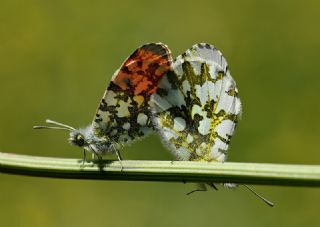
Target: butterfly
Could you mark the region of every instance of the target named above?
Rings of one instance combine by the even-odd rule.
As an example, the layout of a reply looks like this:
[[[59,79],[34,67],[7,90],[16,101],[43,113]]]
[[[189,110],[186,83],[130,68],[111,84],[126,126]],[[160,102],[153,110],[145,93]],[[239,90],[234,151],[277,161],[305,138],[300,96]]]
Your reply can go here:
[[[152,116],[153,123],[164,143],[168,148],[179,160],[189,161],[226,162],[230,141],[241,115],[241,104],[235,80],[231,76],[226,60],[220,51],[210,44],[200,43],[193,46],[174,60],[169,71],[161,80],[157,91],[151,96]],[[200,188],[189,193],[206,190],[206,184],[216,189],[214,184],[209,182],[205,184],[200,184]],[[244,185],[246,187],[269,205],[273,204],[266,200],[251,190],[248,186]],[[236,184],[226,183],[223,186],[231,188],[236,186]]]
[[[190,160],[216,162],[224,162],[227,157],[228,147],[235,128],[240,118],[241,110],[241,103],[235,81],[230,74],[227,63],[221,52],[211,45],[202,43],[195,45],[184,53],[176,58],[172,64],[172,68],[160,82],[158,90],[152,96],[152,101],[153,121],[158,130],[162,139],[172,152],[181,160]]]
[[[100,159],[103,154],[112,153],[116,154],[119,161],[121,160],[119,149],[124,146],[138,139],[142,138],[153,131],[150,108],[150,96],[157,90],[158,84],[161,78],[170,68],[172,60],[171,53],[167,46],[161,43],[150,43],[142,46],[135,50],[124,62],[121,66],[114,74],[104,94],[91,124],[84,128],[76,129],[70,126],[51,120],[45,122],[55,126],[34,126],[35,129],[60,129],[70,131],[69,140],[71,144],[82,148],[86,151],[91,152]]]

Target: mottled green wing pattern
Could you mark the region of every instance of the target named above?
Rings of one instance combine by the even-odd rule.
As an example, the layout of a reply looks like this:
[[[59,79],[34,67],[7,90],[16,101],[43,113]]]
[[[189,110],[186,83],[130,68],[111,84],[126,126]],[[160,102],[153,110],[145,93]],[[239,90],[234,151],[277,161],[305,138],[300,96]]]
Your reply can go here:
[[[222,55],[220,51],[208,44],[197,44],[176,58],[172,65],[172,69],[161,79],[157,92],[152,95],[152,101],[153,121],[164,142],[175,155],[181,160],[192,160],[215,161],[222,162],[226,160],[228,147],[236,125],[239,119],[241,111],[241,105],[236,84],[229,72],[226,60]]]

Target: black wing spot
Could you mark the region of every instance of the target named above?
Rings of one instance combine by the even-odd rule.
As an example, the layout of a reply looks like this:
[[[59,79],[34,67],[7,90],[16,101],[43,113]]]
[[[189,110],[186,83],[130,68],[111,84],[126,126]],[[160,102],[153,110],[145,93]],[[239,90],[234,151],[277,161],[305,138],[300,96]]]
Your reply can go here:
[[[208,49],[213,49],[211,45],[209,44],[205,44],[205,47]]]
[[[138,73],[136,74],[140,75],[144,75],[144,71],[142,70],[140,70],[136,72]]]
[[[127,74],[132,74],[132,73],[127,66],[125,66],[120,70],[123,72]]]
[[[167,50],[161,45],[153,43],[149,44],[148,44],[142,47],[143,50],[144,48],[144,50],[152,52],[158,55],[165,56],[163,55],[167,55]]]
[[[142,61],[137,61],[137,65],[140,69],[142,67],[143,63]]]
[[[124,81],[125,84],[129,87],[131,87],[132,86],[131,82],[129,78],[125,78]]]
[[[202,49],[205,47],[203,44],[198,44],[198,46],[201,50]]]
[[[156,91],[159,96],[163,97],[168,95],[168,91],[167,90],[162,88],[158,88],[157,91]]]

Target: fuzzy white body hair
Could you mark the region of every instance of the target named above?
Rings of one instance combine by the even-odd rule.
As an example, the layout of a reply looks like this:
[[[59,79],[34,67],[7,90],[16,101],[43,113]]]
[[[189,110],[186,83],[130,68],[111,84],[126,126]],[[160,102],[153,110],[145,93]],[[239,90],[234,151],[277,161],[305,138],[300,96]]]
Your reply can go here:
[[[96,136],[94,133],[92,125],[88,125],[90,126],[73,131],[70,132],[70,136],[69,140],[71,144],[83,147],[86,150],[95,154],[99,155],[103,155],[109,153],[111,154],[116,152],[119,149],[120,145],[110,140],[107,136],[101,137]],[[84,142],[83,144],[79,144],[79,135],[82,139],[83,138]]]

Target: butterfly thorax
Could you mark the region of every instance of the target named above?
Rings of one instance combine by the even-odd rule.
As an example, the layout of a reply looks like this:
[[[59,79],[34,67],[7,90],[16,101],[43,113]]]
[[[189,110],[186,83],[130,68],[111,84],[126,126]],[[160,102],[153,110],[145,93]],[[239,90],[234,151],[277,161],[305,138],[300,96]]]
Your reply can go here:
[[[118,148],[119,150],[119,145],[118,143],[114,141],[106,135],[102,136],[97,135],[94,131],[92,126],[90,124],[90,126],[73,131],[70,134],[69,140],[71,144],[79,147],[83,148],[88,151],[99,155],[107,153],[114,153]]]

